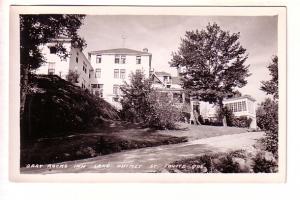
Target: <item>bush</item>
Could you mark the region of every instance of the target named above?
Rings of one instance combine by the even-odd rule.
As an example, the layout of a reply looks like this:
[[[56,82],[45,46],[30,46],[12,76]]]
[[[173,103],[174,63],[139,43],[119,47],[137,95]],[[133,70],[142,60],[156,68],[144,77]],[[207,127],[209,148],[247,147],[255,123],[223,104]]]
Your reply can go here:
[[[156,97],[159,96],[159,93],[155,92],[154,91],[150,98],[153,98],[151,105],[150,113],[145,113],[146,118],[145,123],[148,127],[156,129],[175,129],[177,128],[176,123],[177,122],[182,118],[179,109],[174,106],[172,102],[171,103],[168,97],[158,98]]]
[[[240,116],[242,117],[234,117],[232,122],[232,126],[244,128],[249,128],[251,124],[252,120],[252,119],[245,116]]]
[[[104,119],[118,119],[118,112],[108,103],[102,99],[98,98],[86,91],[66,81],[55,75],[50,76],[46,75],[33,75],[31,79],[32,91],[27,95],[25,105],[24,111],[21,115],[21,138],[25,139],[43,137],[51,137],[65,134],[70,131],[80,131],[99,124]]]
[[[257,124],[260,129],[265,130],[266,134],[266,137],[262,139],[262,141],[265,146],[266,150],[271,152],[276,156],[274,157],[278,157],[278,103],[275,101],[268,98],[263,102],[260,104],[258,108],[256,113],[257,119]]]
[[[79,75],[77,71],[70,70],[67,76],[66,77],[67,81],[68,81],[74,84],[79,83],[78,78],[79,80]]]
[[[121,102],[122,106],[121,115],[125,121],[129,121],[143,123],[144,127],[148,127],[156,129],[176,129],[176,122],[183,118],[178,110],[170,100],[167,95],[162,95],[162,93],[155,91],[152,87],[151,81],[145,78],[143,73],[138,72],[131,75],[131,79],[130,84],[125,84],[121,89],[123,93]]]
[[[278,166],[277,161],[271,152],[267,152],[263,151],[265,152],[260,152],[256,154],[255,158],[253,159],[254,161],[253,171],[256,173],[274,173],[278,171]]]
[[[166,166],[166,169],[172,172],[197,173],[259,173],[276,173],[278,170],[277,160],[276,160],[271,152],[262,151],[255,154],[250,153],[243,150],[237,150],[226,153],[206,154],[198,157],[186,159],[184,160],[176,161]]]

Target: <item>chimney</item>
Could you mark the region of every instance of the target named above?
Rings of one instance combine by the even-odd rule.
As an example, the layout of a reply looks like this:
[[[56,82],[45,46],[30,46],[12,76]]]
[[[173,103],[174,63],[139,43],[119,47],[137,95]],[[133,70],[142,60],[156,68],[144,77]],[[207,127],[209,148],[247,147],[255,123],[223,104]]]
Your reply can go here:
[[[148,53],[148,49],[146,48],[144,48],[143,51],[144,52]]]

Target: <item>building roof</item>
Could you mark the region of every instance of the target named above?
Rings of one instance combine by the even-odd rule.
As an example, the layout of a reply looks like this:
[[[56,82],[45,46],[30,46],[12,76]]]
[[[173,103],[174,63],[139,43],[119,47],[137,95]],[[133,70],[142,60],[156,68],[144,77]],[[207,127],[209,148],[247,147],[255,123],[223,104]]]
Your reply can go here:
[[[171,76],[171,74],[166,72],[155,72],[153,73],[157,76]]]
[[[249,95],[244,95],[240,97],[235,97],[227,99],[222,100],[225,101],[230,101],[242,99],[248,98],[249,100],[256,101],[254,98]]]
[[[152,54],[144,51],[139,51],[126,48],[117,48],[115,49],[110,49],[104,50],[92,51],[88,53],[91,54],[118,54],[135,55],[150,55]]]

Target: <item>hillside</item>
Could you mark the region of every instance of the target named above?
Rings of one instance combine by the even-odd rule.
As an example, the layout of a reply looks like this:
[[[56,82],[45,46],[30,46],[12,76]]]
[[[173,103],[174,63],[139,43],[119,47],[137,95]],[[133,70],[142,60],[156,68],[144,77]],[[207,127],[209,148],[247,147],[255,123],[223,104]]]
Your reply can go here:
[[[117,110],[104,100],[93,95],[87,91],[64,80],[57,76],[39,75],[32,75],[30,81],[30,91],[27,97],[24,112],[21,116],[21,139],[25,139],[56,136],[61,135],[65,135],[70,131],[83,131],[95,126],[101,126],[102,123],[107,120],[115,120],[119,119]]]

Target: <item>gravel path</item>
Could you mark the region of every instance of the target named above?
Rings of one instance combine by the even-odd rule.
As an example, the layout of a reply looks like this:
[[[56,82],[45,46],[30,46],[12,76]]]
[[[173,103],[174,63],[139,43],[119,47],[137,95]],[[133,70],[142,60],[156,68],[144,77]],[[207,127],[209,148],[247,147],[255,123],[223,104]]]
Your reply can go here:
[[[134,172],[139,173],[163,171],[164,167],[174,161],[197,156],[208,153],[226,152],[227,151],[242,149],[253,151],[253,144],[255,144],[256,140],[264,136],[264,132],[248,132],[239,134],[226,135],[195,140],[189,142],[171,145],[166,145],[132,150],[86,159],[74,161],[70,161],[57,164],[37,166],[34,166],[30,168],[22,168],[20,173],[28,173],[32,174],[39,173],[43,174],[56,173],[106,173],[110,172],[117,173],[130,173]]]

